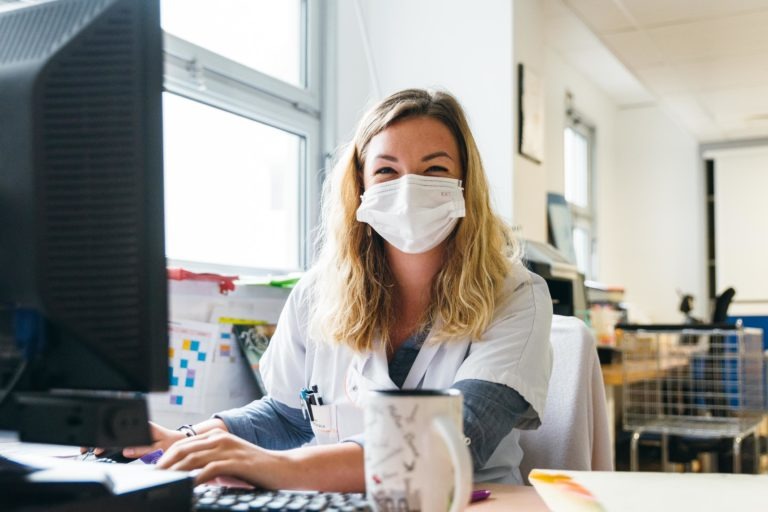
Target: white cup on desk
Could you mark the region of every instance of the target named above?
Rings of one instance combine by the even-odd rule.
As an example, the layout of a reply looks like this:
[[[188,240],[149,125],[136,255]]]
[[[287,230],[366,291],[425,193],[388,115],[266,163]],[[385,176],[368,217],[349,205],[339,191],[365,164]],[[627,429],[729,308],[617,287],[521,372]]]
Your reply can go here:
[[[369,392],[365,410],[365,475],[368,498],[377,512],[404,511],[447,511],[456,512],[464,509],[469,502],[473,477],[471,459],[463,434],[463,398],[459,390],[380,390]]]

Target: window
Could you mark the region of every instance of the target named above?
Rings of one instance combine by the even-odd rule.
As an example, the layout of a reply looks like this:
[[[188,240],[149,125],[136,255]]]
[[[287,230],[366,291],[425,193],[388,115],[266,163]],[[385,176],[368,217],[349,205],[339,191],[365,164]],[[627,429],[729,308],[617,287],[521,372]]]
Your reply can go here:
[[[166,32],[242,64],[297,86],[304,86],[304,81],[301,50],[303,40],[302,27],[302,0],[227,0],[223,2],[208,0],[162,0],[163,27]]]
[[[314,0],[229,0],[217,3],[211,0],[161,0],[165,56],[164,133],[166,217],[166,253],[171,264],[193,269],[249,274],[304,269],[310,260],[307,238],[318,215],[322,158],[320,146],[319,27],[319,3]]]
[[[594,128],[585,123],[576,115],[571,113],[567,116],[568,122],[564,130],[564,158],[565,196],[571,210],[573,221],[573,243],[575,251],[577,268],[589,279],[596,279],[596,259],[595,216],[593,194],[593,161],[595,134]]]

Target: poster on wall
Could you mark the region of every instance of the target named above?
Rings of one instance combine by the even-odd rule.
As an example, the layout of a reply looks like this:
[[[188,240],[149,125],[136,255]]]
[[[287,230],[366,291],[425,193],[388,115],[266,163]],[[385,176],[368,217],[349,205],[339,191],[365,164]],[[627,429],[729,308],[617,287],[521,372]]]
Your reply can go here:
[[[189,413],[202,413],[204,399],[208,389],[208,380],[215,342],[218,335],[218,325],[189,321],[170,321],[169,326],[169,393],[157,393],[153,406],[155,410],[164,411],[177,411]]]
[[[534,71],[520,63],[518,67],[518,151],[521,155],[538,164],[542,163],[543,157],[544,131],[543,120],[544,122],[543,91],[541,79]]]

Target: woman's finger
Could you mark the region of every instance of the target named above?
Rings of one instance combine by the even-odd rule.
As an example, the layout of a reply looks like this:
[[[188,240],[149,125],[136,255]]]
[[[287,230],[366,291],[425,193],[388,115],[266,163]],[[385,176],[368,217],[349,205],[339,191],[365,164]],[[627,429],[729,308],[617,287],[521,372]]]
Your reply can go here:
[[[223,461],[213,461],[205,466],[195,474],[195,485],[199,485],[214,479],[219,476],[230,475],[227,469],[226,463]]]
[[[167,450],[176,439],[174,436],[175,431],[168,429],[150,421],[149,424],[151,440],[153,440],[153,444],[149,446],[144,446],[128,447],[123,450],[123,455],[132,458],[138,458],[159,449]]]
[[[198,451],[215,449],[218,444],[222,442],[223,438],[220,433],[213,432],[209,432],[201,435],[183,439],[173,444],[163,455],[157,462],[157,467],[163,469],[168,469],[172,467],[191,453]]]
[[[157,450],[157,446],[153,445],[151,446],[146,446],[128,447],[123,449],[122,453],[125,457],[134,458],[138,458],[142,456]]]
[[[181,458],[171,465],[167,469],[179,471],[188,471],[202,468],[208,464],[226,459],[221,453],[214,449],[209,449],[207,450],[201,450],[190,453]]]

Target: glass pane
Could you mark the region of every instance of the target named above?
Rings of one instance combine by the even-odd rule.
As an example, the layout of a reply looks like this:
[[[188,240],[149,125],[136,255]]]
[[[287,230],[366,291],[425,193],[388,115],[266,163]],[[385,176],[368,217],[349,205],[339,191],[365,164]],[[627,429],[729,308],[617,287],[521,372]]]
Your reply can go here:
[[[165,31],[211,51],[289,83],[304,87],[302,72],[302,0],[161,0],[162,26]]]
[[[254,121],[165,92],[164,97],[164,126],[166,225],[166,253],[168,258],[240,266],[279,269],[295,269],[299,267],[299,177],[303,141],[300,137]]]
[[[591,245],[589,233],[586,229],[575,227],[573,230],[573,241],[576,258],[576,263],[578,270],[589,278],[591,277],[591,272],[589,272],[590,261]]]
[[[564,134],[564,148],[565,190],[566,200],[570,203],[583,208],[589,208],[589,141],[585,136],[569,127],[566,127]]]

